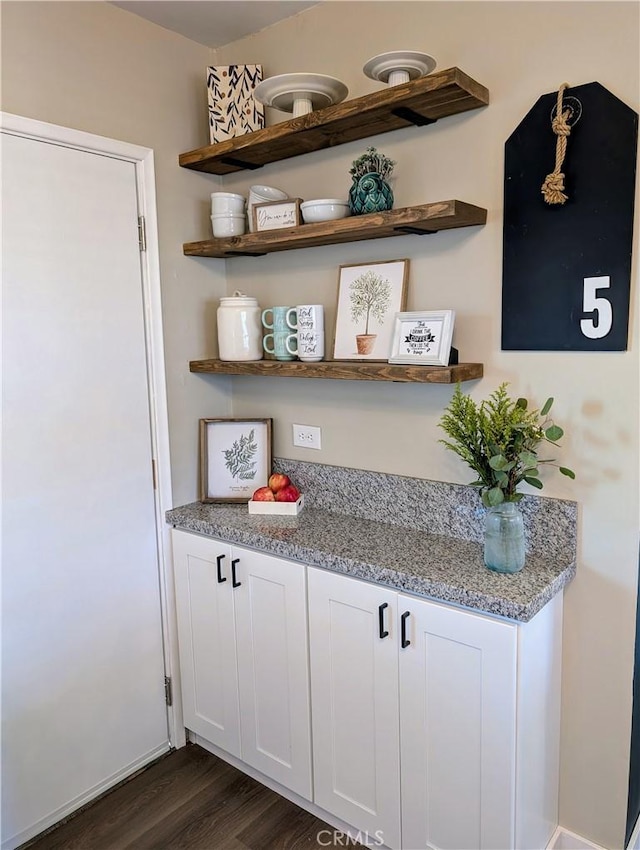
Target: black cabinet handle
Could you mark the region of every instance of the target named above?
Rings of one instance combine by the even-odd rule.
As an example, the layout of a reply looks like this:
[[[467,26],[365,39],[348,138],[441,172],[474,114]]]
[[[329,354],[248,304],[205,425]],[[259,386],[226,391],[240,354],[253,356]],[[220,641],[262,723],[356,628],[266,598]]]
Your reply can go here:
[[[379,636],[381,640],[389,635],[389,631],[384,629],[384,610],[389,606],[386,602],[379,605],[378,614],[379,612]]]
[[[406,619],[410,616],[410,612],[406,610],[401,616],[401,647],[405,648],[409,646],[411,642],[406,636]]]
[[[232,579],[232,587],[235,588],[241,586],[241,582],[236,580],[236,565],[239,563],[240,559],[233,559],[231,563]]]
[[[218,583],[222,583],[226,581],[226,577],[223,578],[221,568],[222,561],[225,557],[224,553],[221,555],[217,556],[216,560],[217,562],[217,579]]]

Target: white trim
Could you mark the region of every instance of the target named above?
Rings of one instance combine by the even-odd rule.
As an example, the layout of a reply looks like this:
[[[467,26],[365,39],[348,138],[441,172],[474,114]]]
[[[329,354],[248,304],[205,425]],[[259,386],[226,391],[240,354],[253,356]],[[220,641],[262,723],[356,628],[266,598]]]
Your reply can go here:
[[[171,747],[165,744],[150,751],[121,770],[91,788],[82,794],[42,818],[34,824],[2,842],[2,850],[13,850],[41,833],[73,813],[83,806],[164,754],[170,751]]]
[[[627,850],[640,850],[640,817],[638,817],[633,830],[631,836],[630,840],[627,846]]]
[[[161,291],[154,166],[154,155],[152,149],[138,148],[146,152],[145,157],[136,161],[139,213],[145,217],[146,249],[141,255],[145,311],[145,326],[150,397],[151,434],[153,453],[156,460],[156,489],[155,500],[164,645],[166,675],[171,677],[174,696],[180,693],[180,681],[173,565],[171,550],[170,528],[165,520],[165,512],[172,507],[171,473],[162,318]],[[175,698],[168,712],[170,742],[178,749],[186,744],[181,700]]]
[[[558,827],[547,846],[546,850],[606,850],[606,848],[589,841],[583,837],[569,830]]]
[[[46,142],[132,162],[135,167],[139,212],[146,219],[146,251],[141,253],[141,266],[145,316],[145,331],[152,449],[156,462],[156,479],[155,504],[165,667],[166,673],[172,680],[174,693],[179,693],[179,674],[172,559],[170,555],[170,530],[165,521],[165,512],[172,507],[171,475],[161,302],[161,289],[153,149],[0,111],[0,130],[4,133]],[[169,740],[172,746],[177,748],[185,745],[185,735],[180,700],[176,700],[173,707],[168,709]]]
[[[152,150],[148,148],[93,134],[5,112],[0,112],[0,130],[5,133],[31,139],[49,142],[65,146],[135,162],[144,160]]]

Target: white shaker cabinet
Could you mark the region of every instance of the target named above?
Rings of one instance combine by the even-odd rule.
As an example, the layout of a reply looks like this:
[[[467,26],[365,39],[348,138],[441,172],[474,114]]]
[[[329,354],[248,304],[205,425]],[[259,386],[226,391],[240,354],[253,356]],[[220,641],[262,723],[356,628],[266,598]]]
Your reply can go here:
[[[186,728],[278,783],[283,793],[295,792],[297,802],[367,838],[370,846],[384,846],[397,850],[537,850],[547,845],[557,824],[562,594],[558,594],[528,623],[518,623],[406,594],[381,585],[264,554],[175,529],[173,535],[183,702]]]
[[[178,635],[183,707],[185,726],[233,755],[240,757],[240,722],[234,604],[230,577],[231,547],[226,544],[174,530],[172,534],[176,593]]]
[[[557,823],[557,748],[561,596],[547,605],[529,624],[518,624],[412,597],[374,584],[310,567],[308,583],[315,802],[395,850],[538,850],[546,845]]]
[[[313,568],[308,568],[310,652],[315,803],[360,830],[367,832],[373,843],[381,832],[385,845],[400,847],[400,795],[397,618],[397,591]]]
[[[402,824],[403,846],[417,850],[436,848],[443,850],[494,850],[513,847],[515,748],[517,626],[461,610],[399,595],[399,616],[404,618],[405,641],[399,641],[400,737],[400,759],[402,767]]]
[[[311,800],[311,760],[308,655],[306,601],[306,569],[301,565],[174,529],[173,545],[183,703],[185,726],[305,798]]]

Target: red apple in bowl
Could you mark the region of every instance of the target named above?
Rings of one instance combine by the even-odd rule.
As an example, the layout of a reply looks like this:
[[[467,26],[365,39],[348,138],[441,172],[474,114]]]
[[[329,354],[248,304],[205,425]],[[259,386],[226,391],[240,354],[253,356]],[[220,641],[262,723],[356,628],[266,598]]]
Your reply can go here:
[[[274,492],[267,486],[259,488],[253,493],[252,500],[255,501],[275,501]]]
[[[268,487],[275,493],[287,487],[291,484],[290,478],[286,474],[278,473],[273,473],[268,480]]]
[[[291,484],[277,491],[275,495],[275,501],[282,502],[296,502],[300,497],[300,493],[297,487]]]

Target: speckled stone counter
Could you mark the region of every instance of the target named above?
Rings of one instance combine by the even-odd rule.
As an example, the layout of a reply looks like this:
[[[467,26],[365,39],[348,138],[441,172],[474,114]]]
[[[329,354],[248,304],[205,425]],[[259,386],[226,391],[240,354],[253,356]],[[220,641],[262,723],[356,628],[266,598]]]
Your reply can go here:
[[[475,488],[396,476],[276,459],[273,467],[288,473],[305,494],[306,509],[296,518],[249,515],[245,505],[205,504],[197,502],[167,511],[167,522],[177,527],[294,560],[379,583],[401,590],[522,622],[528,621],[575,576],[576,503],[562,500],[526,497],[522,504],[528,543],[527,562],[522,572],[514,575],[498,575],[484,567],[482,555],[483,514]],[[330,512],[323,501],[332,498]]]

